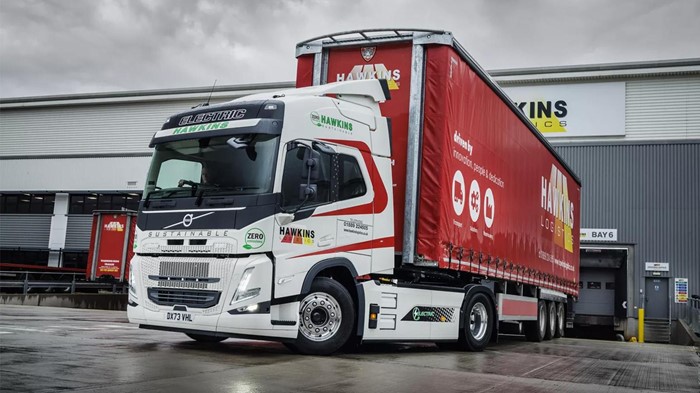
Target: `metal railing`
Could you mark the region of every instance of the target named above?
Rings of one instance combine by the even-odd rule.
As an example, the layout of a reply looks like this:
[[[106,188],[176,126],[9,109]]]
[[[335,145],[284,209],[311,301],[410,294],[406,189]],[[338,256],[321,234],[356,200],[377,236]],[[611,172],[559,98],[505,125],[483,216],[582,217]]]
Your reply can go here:
[[[696,335],[700,336],[700,296],[694,295],[689,298],[685,308],[685,313],[684,319],[691,329]]]
[[[0,247],[0,262],[4,263],[23,264],[27,265],[48,266],[50,259],[54,262],[55,266],[60,267],[84,269],[87,265],[88,254],[88,250],[80,249],[55,249],[27,247]]]
[[[129,284],[115,281],[86,281],[84,273],[48,272],[24,271],[0,271],[0,292],[7,293],[37,294],[46,293],[67,293],[74,294],[78,292],[90,292],[107,291],[113,293],[126,293]]]

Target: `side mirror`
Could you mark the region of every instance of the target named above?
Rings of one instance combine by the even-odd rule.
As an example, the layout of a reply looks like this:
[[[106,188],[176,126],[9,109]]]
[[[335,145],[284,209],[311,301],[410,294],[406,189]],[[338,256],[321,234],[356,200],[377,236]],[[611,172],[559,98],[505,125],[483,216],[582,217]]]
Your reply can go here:
[[[319,176],[320,166],[319,167],[320,159],[320,153],[314,150],[306,148],[307,149],[303,149],[304,153],[303,159],[304,163],[302,167],[302,178],[307,179],[310,183],[318,180]]]

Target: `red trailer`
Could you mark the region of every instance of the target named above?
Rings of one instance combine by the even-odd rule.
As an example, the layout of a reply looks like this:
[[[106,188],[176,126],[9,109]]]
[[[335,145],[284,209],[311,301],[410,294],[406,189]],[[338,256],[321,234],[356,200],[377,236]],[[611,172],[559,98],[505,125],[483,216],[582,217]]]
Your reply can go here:
[[[136,212],[130,211],[105,211],[94,211],[88,262],[86,272],[86,277],[88,281],[105,280],[112,280],[122,282],[127,281],[129,276],[129,262],[133,256],[133,243],[136,224]]]
[[[449,32],[393,29],[356,31],[315,38],[297,45],[297,87],[352,80],[385,79],[392,97],[381,105],[382,115],[391,118],[391,147],[394,214],[394,245],[397,256],[396,275],[409,271],[409,278],[415,282],[426,276],[440,285],[471,282],[495,286],[486,292],[493,293],[499,320],[526,322],[518,328],[535,341],[563,334],[566,304],[578,297],[581,182],[529,120],[453,37]],[[567,325],[571,325],[574,315],[569,312]],[[435,270],[449,273],[444,276],[436,275]]]
[[[578,292],[580,181],[533,125],[450,34],[443,31],[423,31],[384,30],[342,33],[307,41],[298,45],[297,87],[348,80],[369,79],[387,79],[392,99],[381,105],[382,114],[392,121],[392,142],[395,237],[396,252],[403,252],[403,263],[436,265],[440,268],[476,273],[541,286],[576,296]]]

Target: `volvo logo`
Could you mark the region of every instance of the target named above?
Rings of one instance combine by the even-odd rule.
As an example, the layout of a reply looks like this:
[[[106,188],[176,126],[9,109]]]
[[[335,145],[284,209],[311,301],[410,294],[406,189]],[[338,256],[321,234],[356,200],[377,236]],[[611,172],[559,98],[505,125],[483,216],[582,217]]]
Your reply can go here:
[[[182,223],[185,227],[189,227],[192,223],[193,219],[193,214],[186,214],[183,219],[182,222]]]
[[[207,212],[209,213],[205,213],[198,216],[194,216],[194,214],[190,213],[186,214],[183,218],[182,220],[168,226],[162,228],[164,229],[168,229],[179,225],[183,225],[186,228],[190,227],[193,221],[200,218],[213,214],[215,213],[213,212]]]

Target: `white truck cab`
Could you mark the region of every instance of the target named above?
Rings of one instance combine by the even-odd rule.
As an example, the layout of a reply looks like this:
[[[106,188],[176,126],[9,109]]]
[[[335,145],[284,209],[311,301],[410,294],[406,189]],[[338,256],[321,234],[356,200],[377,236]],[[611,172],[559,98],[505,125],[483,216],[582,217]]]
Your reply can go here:
[[[324,353],[334,351],[351,336],[359,311],[355,278],[373,273],[391,273],[394,266],[394,250],[389,127],[379,110],[379,103],[390,98],[385,81],[370,80],[338,83],[247,97],[223,104],[198,108],[169,118],[150,143],[155,150],[138,219],[135,256],[131,263],[128,318],[146,328],[181,331],[198,340],[217,341],[233,335],[293,339],[303,352]]]

